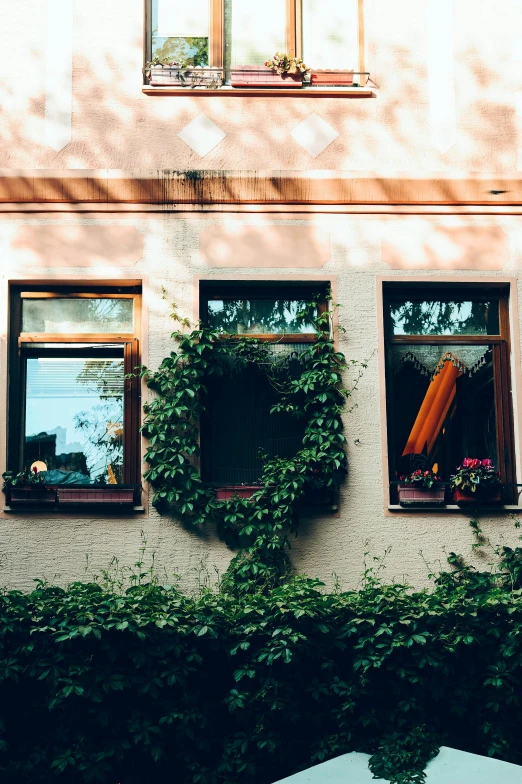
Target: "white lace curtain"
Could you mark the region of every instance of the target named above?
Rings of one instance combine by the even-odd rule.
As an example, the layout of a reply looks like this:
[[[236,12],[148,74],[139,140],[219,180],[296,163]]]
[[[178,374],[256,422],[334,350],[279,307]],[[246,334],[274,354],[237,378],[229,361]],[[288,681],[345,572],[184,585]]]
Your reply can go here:
[[[442,369],[445,362],[450,362],[462,373],[470,375],[475,373],[486,364],[486,356],[490,348],[489,346],[455,345],[425,345],[417,346],[411,345],[395,345],[390,348],[390,358],[392,370],[395,374],[407,363],[411,363],[422,374],[434,378]]]

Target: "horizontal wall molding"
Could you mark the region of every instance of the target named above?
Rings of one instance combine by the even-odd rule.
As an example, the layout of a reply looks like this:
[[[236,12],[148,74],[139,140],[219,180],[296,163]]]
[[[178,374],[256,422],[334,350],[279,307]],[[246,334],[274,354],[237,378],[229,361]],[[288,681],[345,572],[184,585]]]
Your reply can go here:
[[[416,176],[408,172],[390,173],[317,170],[301,171],[223,171],[205,170],[183,171],[159,170],[0,170],[0,203],[33,204],[152,204],[167,209],[183,204],[220,205],[233,204],[358,205],[480,205],[495,206],[522,205],[522,173],[502,173],[466,174],[427,173]]]

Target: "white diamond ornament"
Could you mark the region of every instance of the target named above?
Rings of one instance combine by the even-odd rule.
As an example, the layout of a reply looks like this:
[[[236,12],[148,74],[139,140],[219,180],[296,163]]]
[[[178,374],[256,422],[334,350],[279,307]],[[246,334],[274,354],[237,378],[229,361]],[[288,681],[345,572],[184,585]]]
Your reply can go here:
[[[311,156],[316,157],[320,155],[340,134],[319,116],[315,113],[313,113],[295,127],[291,133],[295,141],[303,147]]]
[[[199,157],[204,157],[222,141],[226,137],[226,133],[204,114],[201,114],[180,131],[177,136],[193,150]]]

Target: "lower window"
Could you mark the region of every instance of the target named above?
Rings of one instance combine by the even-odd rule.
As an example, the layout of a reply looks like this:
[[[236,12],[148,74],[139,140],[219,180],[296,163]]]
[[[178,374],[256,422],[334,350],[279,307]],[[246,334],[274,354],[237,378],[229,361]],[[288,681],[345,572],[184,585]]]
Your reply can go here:
[[[323,283],[268,283],[201,281],[200,310],[202,322],[226,335],[262,341],[276,361],[268,374],[253,363],[239,370],[232,359],[222,375],[211,375],[206,381],[205,409],[201,423],[201,461],[202,477],[205,482],[219,488],[238,488],[254,486],[260,479],[264,460],[276,458],[291,458],[301,449],[305,428],[305,421],[288,413],[271,413],[271,409],[280,399],[276,374],[283,374],[286,381],[289,375],[300,373],[299,354],[318,338],[314,321],[328,307]]]
[[[418,284],[406,287],[390,284],[385,289],[385,317],[388,441],[391,504],[397,503],[397,487],[403,477],[411,476],[413,471],[432,471],[446,484],[446,503],[453,503],[449,480],[466,458],[492,461],[500,473],[505,504],[516,501],[513,443],[511,388],[509,363],[508,292],[498,287],[433,287]]]
[[[19,475],[18,488],[26,486],[28,500],[40,489],[35,480],[49,488],[96,488],[101,493],[77,492],[73,495],[57,490],[56,503],[65,500],[79,504],[83,501],[124,502],[124,494],[110,494],[107,490],[127,487],[126,502],[134,503],[138,494],[129,491],[138,484],[140,474],[138,442],[139,414],[139,387],[136,380],[125,378],[139,363],[139,290],[128,288],[101,288],[95,291],[79,288],[59,287],[51,289],[13,287],[11,298],[10,392],[8,426],[8,466],[11,476]]]

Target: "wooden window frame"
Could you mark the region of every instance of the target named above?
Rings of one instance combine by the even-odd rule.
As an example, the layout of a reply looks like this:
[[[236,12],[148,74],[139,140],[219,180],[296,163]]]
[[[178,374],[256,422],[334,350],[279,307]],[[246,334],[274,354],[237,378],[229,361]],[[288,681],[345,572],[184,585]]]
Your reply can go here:
[[[385,350],[391,345],[444,345],[450,343],[454,345],[487,345],[493,348],[493,366],[498,467],[508,503],[515,503],[519,495],[515,492],[516,472],[514,427],[510,355],[511,347],[509,313],[510,285],[485,283],[466,284],[406,282],[391,283],[387,281],[383,287],[384,343]],[[389,309],[390,301],[406,294],[413,300],[458,301],[483,299],[499,300],[499,335],[393,335],[390,330]],[[389,447],[394,444],[393,423],[393,394],[389,376],[389,368],[386,360],[385,369],[389,481],[393,483],[395,473],[394,450]]]
[[[122,345],[124,353],[124,373],[129,374],[140,364],[141,314],[141,287],[87,286],[67,285],[45,286],[18,284],[10,289],[10,331],[9,348],[7,461],[8,470],[21,471],[23,467],[24,415],[23,410],[25,395],[23,370],[25,363],[24,348],[37,343],[69,345],[101,344]],[[133,320],[134,324],[134,333],[59,334],[49,333],[22,333],[22,303],[24,299],[41,299],[45,298],[76,298],[117,299],[132,298],[134,302]],[[123,469],[124,485],[138,486],[141,482],[141,460],[139,432],[141,387],[137,377],[124,381],[124,464]]]
[[[303,296],[308,291],[316,292],[325,286],[324,282],[315,284],[306,283],[306,285],[301,284],[297,281],[289,281],[287,285],[275,284],[270,285],[259,281],[255,281],[239,284],[233,282],[229,283],[225,281],[200,281],[200,312],[202,322],[206,324],[208,309],[208,301],[212,299],[255,299],[259,300],[288,299],[297,299],[296,293]],[[248,338],[271,343],[313,343],[317,338],[317,333],[245,333],[237,335],[228,332],[223,339],[238,338],[243,339]],[[328,311],[328,303],[326,296],[318,303],[318,313],[322,314]]]
[[[209,0],[210,8],[209,53],[209,66],[223,68],[225,60],[224,54],[225,50],[225,0]],[[302,56],[302,7],[301,0],[286,0],[286,48],[289,53],[299,57]],[[364,73],[366,69],[364,23],[364,0],[358,0],[358,18],[359,72]],[[145,0],[145,62],[149,62],[152,58],[152,0]],[[268,58],[272,53],[267,53]]]

